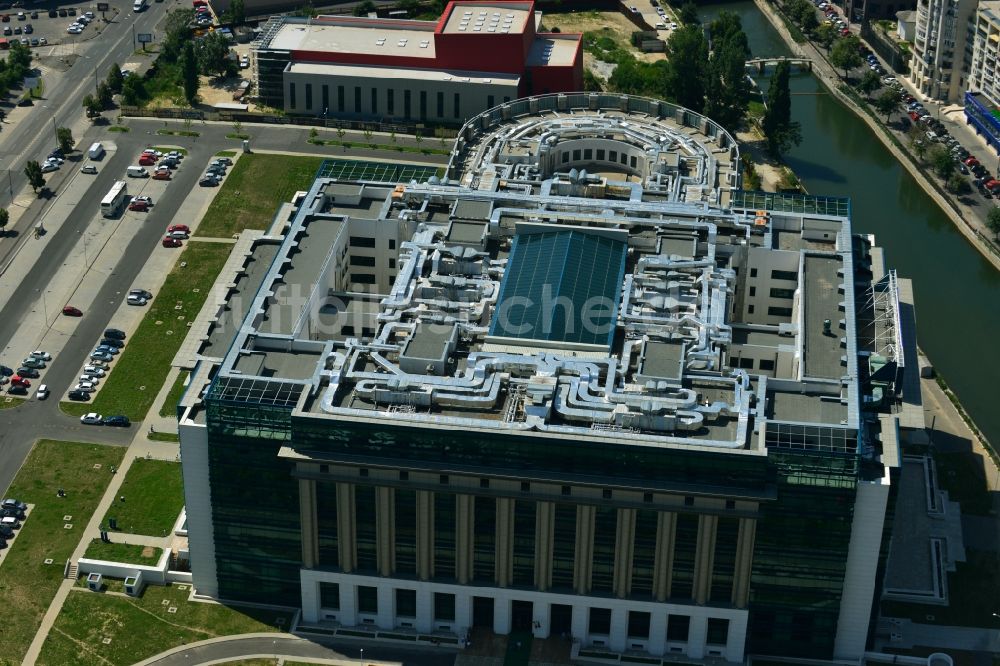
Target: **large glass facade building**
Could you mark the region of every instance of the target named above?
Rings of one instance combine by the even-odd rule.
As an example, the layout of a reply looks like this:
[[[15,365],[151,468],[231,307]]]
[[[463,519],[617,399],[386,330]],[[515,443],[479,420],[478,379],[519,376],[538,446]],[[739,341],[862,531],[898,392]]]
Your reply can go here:
[[[198,592],[219,598],[300,607],[306,626],[421,633],[459,645],[473,628],[571,638],[584,650],[742,660],[747,654],[851,658],[864,652],[894,493],[898,432],[921,419],[908,284],[886,269],[872,241],[850,234],[849,205],[747,208],[738,182],[739,149],[726,131],[694,113],[662,102],[617,96],[567,95],[520,100],[473,119],[462,132],[446,175],[403,184],[320,178],[247,249],[245,270],[233,259],[239,298],[222,304],[179,412],[192,567]]]

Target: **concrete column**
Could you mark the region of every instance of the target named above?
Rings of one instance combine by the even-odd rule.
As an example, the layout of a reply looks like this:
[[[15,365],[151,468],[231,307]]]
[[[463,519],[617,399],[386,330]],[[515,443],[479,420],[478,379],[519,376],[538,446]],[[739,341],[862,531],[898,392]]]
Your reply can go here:
[[[315,623],[319,621],[319,613],[321,605],[320,598],[319,582],[310,578],[300,577],[300,589],[302,609],[302,618],[304,622],[311,623]]]
[[[355,517],[356,513],[354,485],[346,483],[337,483],[336,491],[337,499],[337,519],[339,562],[344,573],[351,573],[356,568],[355,528]],[[344,588],[350,588],[353,599],[353,586],[347,585],[341,585],[342,597]],[[356,607],[356,603],[352,602],[352,609]]]
[[[704,615],[698,614],[691,615],[689,630],[687,656],[693,658],[703,658],[705,654],[705,648],[707,637],[707,619]]]
[[[473,530],[474,517],[473,496],[458,494],[457,498],[456,519],[457,517],[456,534],[456,573],[459,584],[468,584],[472,577],[472,564]]]
[[[395,608],[395,604],[394,591],[392,586],[388,581],[383,584],[376,585],[377,593],[378,612],[376,618],[376,624],[379,628],[390,630],[394,628]]]
[[[584,646],[588,645],[589,625],[589,608],[583,605],[577,604],[572,604],[571,631],[572,638],[578,641]]]
[[[575,564],[574,571],[574,588],[578,594],[587,594],[590,588],[592,567],[593,541],[595,510],[593,506],[585,505],[577,505]]]
[[[672,512],[660,512],[658,516],[653,581],[654,595],[657,601],[663,602],[671,595],[671,582],[674,554],[676,514]]]
[[[299,494],[301,533],[302,564],[304,568],[314,568],[318,562],[318,542],[316,508],[316,480],[299,479]]]
[[[553,540],[554,516],[555,504],[551,502],[537,502],[536,507],[535,561],[535,585],[541,591],[547,590],[551,585],[553,550]]]
[[[416,538],[417,560],[417,575],[420,580],[427,580],[431,577],[433,564],[434,510],[433,493],[429,491],[416,491],[416,508],[417,530]]]
[[[421,586],[416,591],[416,610],[415,627],[417,631],[426,633],[433,631],[434,620],[433,591],[427,586]]]
[[[748,518],[741,518],[739,523],[737,549],[734,573],[734,580],[732,600],[733,606],[737,608],[747,608],[748,600],[756,527],[756,519]]]
[[[496,503],[496,537],[495,576],[498,587],[508,587],[512,579],[513,542],[514,520],[514,500],[510,498],[497,498]]]
[[[748,613],[741,613],[737,617],[730,619],[726,648],[726,657],[727,661],[732,662],[743,663],[747,629]]]
[[[534,637],[541,639],[548,638],[551,630],[550,623],[550,604],[540,600],[534,600],[532,608],[532,613],[533,627],[532,632]]]
[[[388,576],[392,575],[394,567],[394,488],[379,486],[376,490],[376,549],[379,575]]]
[[[461,634],[466,632],[472,627],[472,596],[470,593],[460,592],[455,594],[455,616],[456,632]]]
[[[611,628],[608,647],[613,651],[618,652],[624,652],[627,646],[627,636],[628,612],[624,607],[618,606],[611,609]]]
[[[633,560],[635,532],[636,509],[618,509],[614,570],[614,592],[617,597],[624,598],[629,594]]]
[[[695,602],[700,605],[707,604],[711,588],[712,571],[714,563],[714,553],[716,542],[716,530],[718,522],[718,516],[702,514],[699,518],[695,559],[694,582],[693,589]]]
[[[511,601],[504,597],[499,597],[494,599],[494,633],[501,635],[506,635],[510,633],[511,629],[512,616]]]
[[[349,583],[340,583],[339,587],[340,595],[340,608],[338,612],[338,618],[341,624],[349,627],[357,625],[357,600],[356,585]]]
[[[647,643],[650,654],[657,656],[661,656],[665,654],[666,650],[666,631],[668,614],[666,609],[661,607],[656,607],[651,612],[649,638]]]

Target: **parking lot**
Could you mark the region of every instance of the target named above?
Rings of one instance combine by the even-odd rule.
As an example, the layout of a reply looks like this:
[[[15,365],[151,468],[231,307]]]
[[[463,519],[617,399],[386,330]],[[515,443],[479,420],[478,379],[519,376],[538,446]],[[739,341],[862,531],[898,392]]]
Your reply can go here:
[[[40,3],[25,7],[9,7],[9,3],[0,3],[0,7],[8,5],[0,11],[0,37],[9,41],[16,40],[39,50],[41,56],[78,54],[78,45],[100,36],[107,30],[117,30],[119,17],[132,12],[132,4],[123,0],[109,1],[109,10],[102,13],[97,11],[95,2],[69,6],[56,6],[52,3]],[[68,28],[73,24],[85,24],[77,31],[69,32]],[[46,49],[44,47],[63,47]]]

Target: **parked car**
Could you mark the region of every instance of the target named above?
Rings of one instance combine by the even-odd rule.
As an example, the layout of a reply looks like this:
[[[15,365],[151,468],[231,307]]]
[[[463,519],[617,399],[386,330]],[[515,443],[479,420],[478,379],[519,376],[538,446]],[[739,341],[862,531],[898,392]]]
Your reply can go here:
[[[100,347],[109,347],[119,349],[123,348],[125,346],[125,342],[123,340],[112,338],[102,338],[100,342]]]
[[[152,175],[152,180],[171,180],[171,172],[168,170],[156,170]]]
[[[168,227],[167,231],[168,233],[177,232],[182,232],[186,234],[190,234],[190,229],[188,225],[182,224],[176,224]]]
[[[168,237],[177,239],[184,240],[188,238],[188,233],[181,231],[170,231],[167,235]]]
[[[80,381],[74,388],[74,390],[79,390],[88,392],[92,393],[92,392],[96,391],[96,384],[91,381]]]
[[[166,248],[173,248],[180,247],[184,244],[181,240],[169,237],[165,237],[161,242],[161,245]]]
[[[88,401],[90,398],[90,394],[85,391],[80,391],[75,389],[68,392],[67,396],[70,400],[79,401]]]
[[[30,353],[29,357],[37,359],[44,361],[51,361],[52,357],[50,353],[46,351],[42,350],[35,350]]]
[[[27,511],[28,505],[24,502],[20,500],[13,498],[7,498],[0,501],[0,506],[4,509],[8,509],[13,508],[22,511]]]
[[[128,208],[130,211],[141,212],[148,212],[149,206],[146,202],[142,201],[134,201],[129,204]]]
[[[199,186],[206,187],[213,187],[219,184],[219,179],[214,177],[210,175],[206,175],[199,180]]]
[[[46,367],[46,363],[42,360],[37,358],[31,357],[27,357],[21,364],[25,367],[36,369],[42,369]]]
[[[28,391],[26,386],[17,384],[19,385],[13,385],[8,388],[7,393],[11,395],[27,395]]]
[[[223,157],[216,158],[215,162],[220,163],[226,166],[232,166],[233,162],[231,158],[223,156]]]
[[[4,365],[0,365],[0,376],[8,377],[14,374],[13,369],[9,367]]]
[[[102,416],[96,412],[92,412],[82,415],[80,418],[80,423],[88,425],[102,425]]]
[[[130,421],[126,415],[113,415],[103,418],[103,424],[107,426],[120,427],[130,427]]]
[[[104,338],[112,338],[122,340],[126,338],[125,332],[119,329],[113,328],[109,328],[104,331]],[[130,290],[130,295],[135,292],[140,290]],[[149,292],[143,292],[144,297]]]
[[[81,317],[83,313],[80,309],[74,306],[66,305],[62,310],[62,314],[66,316]]]
[[[138,295],[129,294],[126,301],[128,305],[137,306],[143,306],[147,304],[148,300]]]
[[[100,344],[95,351],[101,352],[105,352],[114,356],[121,352],[118,347],[110,346],[111,345]]]
[[[19,367],[17,373],[18,376],[28,378],[38,378],[40,374],[37,369],[29,367]]]
[[[88,375],[97,377],[101,377],[105,376],[106,372],[104,368],[90,364],[84,366],[83,373]]]
[[[15,386],[30,387],[31,383],[28,379],[23,377],[19,375],[14,375],[11,379],[12,388]]]
[[[134,288],[129,291],[129,295],[134,295],[139,296],[146,299],[147,301],[152,299],[153,297],[152,293],[146,290],[138,288]],[[124,332],[122,335],[122,339],[124,339]],[[113,336],[106,336],[107,337],[115,337]]]
[[[97,174],[98,172],[96,166],[92,165],[86,165],[81,168],[81,173],[88,174]]]
[[[113,360],[112,354],[99,350],[95,350],[90,356],[90,360],[97,360],[102,361],[109,362]]]
[[[42,173],[48,173],[56,171],[60,168],[58,164],[51,162],[45,162],[41,167]]]

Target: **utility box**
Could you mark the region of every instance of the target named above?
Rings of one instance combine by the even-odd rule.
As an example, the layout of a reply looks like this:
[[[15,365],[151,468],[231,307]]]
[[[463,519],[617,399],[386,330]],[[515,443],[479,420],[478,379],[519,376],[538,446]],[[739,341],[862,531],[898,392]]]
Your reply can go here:
[[[145,585],[142,575],[142,572],[138,572],[136,575],[127,577],[125,580],[124,585],[125,593],[130,596],[137,597],[141,596],[143,590]]]
[[[103,587],[103,576],[99,573],[90,573],[87,577],[87,585],[90,590],[96,592],[102,591]]]

